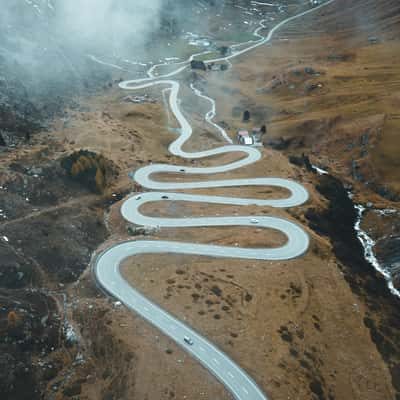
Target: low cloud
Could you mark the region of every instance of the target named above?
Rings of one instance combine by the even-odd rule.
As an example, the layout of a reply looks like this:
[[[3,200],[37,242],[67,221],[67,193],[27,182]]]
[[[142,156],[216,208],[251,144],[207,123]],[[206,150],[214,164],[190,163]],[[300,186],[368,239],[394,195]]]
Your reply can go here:
[[[54,27],[58,37],[62,37],[70,44],[74,44],[83,50],[89,49],[101,51],[105,53],[109,52],[116,55],[122,54],[136,47],[144,46],[150,34],[159,28],[163,0],[76,0],[59,0],[55,8]]]

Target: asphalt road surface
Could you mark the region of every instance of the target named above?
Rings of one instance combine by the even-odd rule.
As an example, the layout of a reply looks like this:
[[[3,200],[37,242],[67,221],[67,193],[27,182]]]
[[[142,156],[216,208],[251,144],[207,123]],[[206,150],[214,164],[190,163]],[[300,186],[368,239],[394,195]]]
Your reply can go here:
[[[216,257],[267,260],[284,260],[298,257],[306,251],[309,245],[309,238],[302,228],[292,222],[281,218],[266,216],[240,216],[181,218],[160,218],[143,215],[140,211],[140,207],[147,202],[167,201],[201,202],[234,205],[249,205],[268,206],[278,208],[294,207],[307,201],[309,193],[299,184],[289,180],[277,178],[259,178],[203,181],[199,182],[160,182],[152,179],[151,175],[157,173],[173,173],[185,176],[192,174],[208,175],[232,171],[257,161],[263,156],[257,148],[240,146],[231,144],[204,151],[190,153],[182,150],[182,145],[193,135],[192,127],[183,115],[179,106],[179,82],[167,79],[186,69],[193,56],[188,61],[176,64],[177,69],[161,77],[155,77],[156,65],[148,71],[148,78],[122,82],[119,87],[128,90],[136,90],[154,86],[162,86],[164,91],[169,91],[169,106],[180,126],[178,138],[169,146],[169,151],[174,155],[189,159],[196,159],[230,153],[244,153],[245,157],[225,165],[201,168],[174,165],[154,164],[142,168],[135,172],[134,179],[142,186],[155,191],[135,195],[127,199],[122,206],[121,213],[126,220],[139,225],[159,227],[249,226],[278,230],[286,235],[287,241],[282,247],[257,249],[165,241],[130,241],[118,244],[101,253],[95,260],[94,271],[99,284],[110,294],[114,296],[174,340],[215,375],[238,400],[267,400],[266,396],[248,374],[216,347],[207,339],[149,300],[131,286],[120,274],[119,267],[124,259],[140,254],[171,253],[200,255]],[[286,199],[251,199],[164,192],[168,190],[248,186],[282,186],[291,193]],[[264,28],[263,21],[255,33],[261,40],[249,42],[247,48],[234,52],[230,56],[209,61],[228,61],[268,42],[279,28],[292,21],[335,1],[331,0],[319,6],[282,21],[271,30],[266,38],[258,34]],[[215,102],[192,87],[196,95],[212,103],[212,108],[205,116],[205,120],[217,129],[226,141],[232,142],[222,127],[215,124],[212,119],[215,115]]]

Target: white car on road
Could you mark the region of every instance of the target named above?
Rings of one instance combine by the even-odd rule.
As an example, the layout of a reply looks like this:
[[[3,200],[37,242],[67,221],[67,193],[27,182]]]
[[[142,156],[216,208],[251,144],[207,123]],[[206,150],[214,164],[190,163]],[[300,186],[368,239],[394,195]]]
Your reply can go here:
[[[189,345],[192,346],[194,343],[192,339],[190,337],[186,336],[184,338],[184,342]]]

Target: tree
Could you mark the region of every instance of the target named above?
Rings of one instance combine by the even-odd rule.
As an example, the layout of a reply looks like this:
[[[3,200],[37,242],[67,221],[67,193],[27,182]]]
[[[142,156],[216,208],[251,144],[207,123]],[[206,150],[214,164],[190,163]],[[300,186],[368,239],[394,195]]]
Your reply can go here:
[[[225,57],[229,55],[230,53],[230,49],[231,51],[230,47],[226,46],[223,46],[219,48],[219,53],[220,51],[221,56]]]
[[[83,167],[79,160],[77,160],[72,164],[71,171],[71,175],[74,177],[78,176],[83,170]]]
[[[100,168],[97,168],[95,179],[96,187],[97,188],[99,192],[103,192],[105,184],[104,179],[104,175]]]
[[[88,156],[80,156],[78,160],[78,162],[80,162],[83,168],[83,171],[90,169],[96,163],[94,163],[92,158]]]
[[[248,122],[250,119],[250,113],[247,109],[245,112],[244,110],[243,117],[243,122]]]
[[[14,311],[10,311],[7,316],[7,327],[10,329],[12,329],[16,327],[18,321],[18,317],[16,312]]]
[[[3,147],[7,146],[6,142],[1,133],[0,134],[0,146],[4,146]]]

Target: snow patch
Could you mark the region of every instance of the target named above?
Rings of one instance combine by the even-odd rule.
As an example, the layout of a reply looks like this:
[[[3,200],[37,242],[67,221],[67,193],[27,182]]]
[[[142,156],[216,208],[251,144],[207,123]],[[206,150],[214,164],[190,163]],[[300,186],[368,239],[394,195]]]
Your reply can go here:
[[[328,174],[328,171],[325,170],[314,165],[312,165],[312,168],[316,171],[318,175],[324,175]]]
[[[71,344],[75,344],[79,342],[78,337],[72,325],[67,321],[65,321],[64,324],[64,334],[67,342]]]

